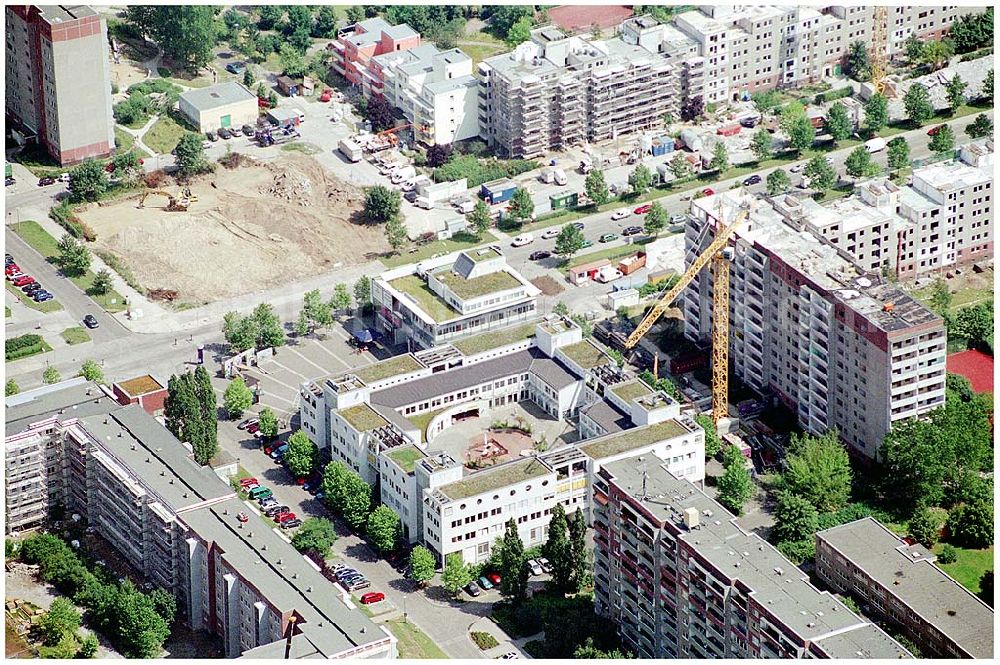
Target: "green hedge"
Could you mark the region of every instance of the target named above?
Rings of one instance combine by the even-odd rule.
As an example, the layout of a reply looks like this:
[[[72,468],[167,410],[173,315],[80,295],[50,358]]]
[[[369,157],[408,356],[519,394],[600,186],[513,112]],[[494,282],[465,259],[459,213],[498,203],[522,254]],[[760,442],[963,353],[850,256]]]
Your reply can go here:
[[[96,240],[97,236],[91,227],[77,217],[70,202],[67,200],[50,209],[49,215],[51,219],[57,223],[75,238],[82,239],[92,242]]]
[[[853,93],[853,89],[849,86],[843,88],[832,90],[822,93],[816,94],[814,101],[817,105],[822,104],[826,102],[851,96]]]
[[[502,178],[515,176],[540,167],[536,160],[510,160],[478,159],[471,155],[453,154],[445,164],[433,170],[432,175],[435,182],[447,182],[467,178],[468,188],[477,187],[483,183]]]
[[[34,334],[25,334],[20,336],[11,338],[5,340],[5,356],[7,361],[14,360],[44,351],[44,340],[40,335]]]

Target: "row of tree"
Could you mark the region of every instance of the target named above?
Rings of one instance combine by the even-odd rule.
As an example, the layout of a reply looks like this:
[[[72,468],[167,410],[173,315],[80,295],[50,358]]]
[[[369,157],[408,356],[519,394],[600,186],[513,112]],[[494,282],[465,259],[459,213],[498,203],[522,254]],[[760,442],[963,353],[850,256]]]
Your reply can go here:
[[[187,442],[192,446],[195,461],[202,465],[208,464],[218,451],[218,430],[217,401],[208,372],[202,364],[193,371],[178,375],[172,375],[168,382],[168,392],[164,407],[165,425],[179,440]]]
[[[286,342],[286,336],[280,320],[274,310],[273,306],[268,303],[260,303],[249,316],[242,316],[236,312],[229,312],[224,315],[222,331],[226,340],[234,351],[238,353],[253,348],[260,349],[283,346]]]
[[[82,365],[80,371],[76,374],[85,378],[89,381],[95,381],[99,383],[105,383],[102,367],[95,360],[87,359]],[[60,372],[53,366],[49,366],[43,371],[42,378],[43,384],[49,385],[59,383],[62,379]],[[5,384],[5,395],[10,396],[18,394],[21,388],[15,379],[8,379]]]

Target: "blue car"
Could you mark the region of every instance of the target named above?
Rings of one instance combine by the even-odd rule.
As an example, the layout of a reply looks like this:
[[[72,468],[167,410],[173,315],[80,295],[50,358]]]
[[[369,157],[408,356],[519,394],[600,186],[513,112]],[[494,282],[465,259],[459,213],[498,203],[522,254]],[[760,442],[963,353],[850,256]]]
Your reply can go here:
[[[280,459],[287,450],[289,446],[288,444],[283,444],[274,450],[270,453],[270,457],[274,459]]]
[[[484,576],[481,576],[478,581],[479,585],[485,590],[491,590],[494,586],[491,581]]]

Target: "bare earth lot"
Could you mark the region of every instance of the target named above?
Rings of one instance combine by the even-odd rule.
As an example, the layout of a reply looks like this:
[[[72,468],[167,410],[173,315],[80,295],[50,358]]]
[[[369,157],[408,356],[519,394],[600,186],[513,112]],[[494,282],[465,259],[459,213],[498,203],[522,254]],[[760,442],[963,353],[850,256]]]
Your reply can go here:
[[[141,210],[136,197],[110,205],[92,206],[79,216],[97,232],[96,247],[118,253],[145,288],[177,290],[177,301],[200,304],[257,291],[365,260],[365,253],[388,250],[382,229],[353,223],[350,219],[363,205],[362,191],[331,176],[312,157],[289,154],[263,165],[243,166],[233,170],[222,168],[190,185],[195,199],[186,212],[166,212],[164,197],[150,196]],[[164,188],[177,196],[177,186]]]

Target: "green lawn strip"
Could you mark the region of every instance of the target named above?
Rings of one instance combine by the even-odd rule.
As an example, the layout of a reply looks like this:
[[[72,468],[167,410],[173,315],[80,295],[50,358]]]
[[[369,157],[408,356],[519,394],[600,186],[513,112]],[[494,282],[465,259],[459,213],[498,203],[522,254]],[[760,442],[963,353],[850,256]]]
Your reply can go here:
[[[61,337],[70,345],[74,345],[84,343],[90,341],[91,337],[84,328],[77,326],[68,328],[60,333]]]
[[[58,246],[56,240],[43,228],[36,221],[28,220],[12,225],[15,232],[52,264],[58,256]],[[89,296],[105,310],[112,313],[121,311],[125,309],[125,298],[116,291],[112,290],[105,294],[101,295],[89,293],[96,276],[93,272],[88,270],[84,275],[68,277],[72,282]]]
[[[505,47],[501,45],[495,46],[491,46],[480,44],[475,44],[465,43],[460,41],[457,46],[472,59],[474,67],[484,60],[495,56],[504,53]]]
[[[392,268],[421,261],[437,254],[445,254],[460,250],[467,249],[498,241],[492,233],[486,232],[479,237],[469,234],[457,234],[449,239],[430,242],[420,247],[414,252],[405,252],[388,257],[383,257],[379,260],[388,268]]]
[[[170,154],[184,134],[188,131],[176,121],[168,116],[161,116],[150,128],[143,137],[143,143],[159,154]]]
[[[12,359],[7,359],[7,362],[12,362],[20,360],[44,353],[52,351],[52,347],[48,343],[43,340],[41,344],[37,346],[30,352]]]
[[[135,142],[135,137],[131,134],[123,130],[121,127],[116,125],[114,129],[116,148],[122,152],[127,152],[132,148]]]
[[[36,302],[30,297],[12,285],[9,281],[5,281],[7,290],[15,294],[20,298],[20,302],[29,308],[38,311],[46,313],[62,310],[62,305],[55,299],[40,303]]]
[[[563,267],[570,268],[604,259],[612,260],[628,256],[644,250],[644,246],[653,240],[653,238],[644,238],[627,245],[610,247],[592,252],[575,256]]]
[[[301,152],[307,155],[314,155],[322,152],[322,149],[314,144],[310,143],[293,142],[291,143],[287,143],[281,146],[281,150],[292,152]]]
[[[957,293],[952,294],[952,302],[949,309],[952,313],[956,313],[958,309],[967,306],[985,302],[993,298],[994,294],[993,290],[989,288],[978,289],[974,288],[967,288],[959,290]],[[910,292],[912,296],[925,303],[929,302],[933,289],[932,285],[921,289],[917,289]]]
[[[427,659],[445,659],[449,656],[442,650],[424,633],[412,623],[399,619],[386,622],[390,630],[398,639],[397,646],[400,658]]]
[[[977,594],[980,590],[980,580],[984,572],[994,569],[994,557],[993,546],[986,549],[968,549],[956,547],[958,558],[954,563],[948,564],[936,563],[939,567],[970,591]],[[940,543],[933,548],[935,554],[939,555],[944,544]]]

